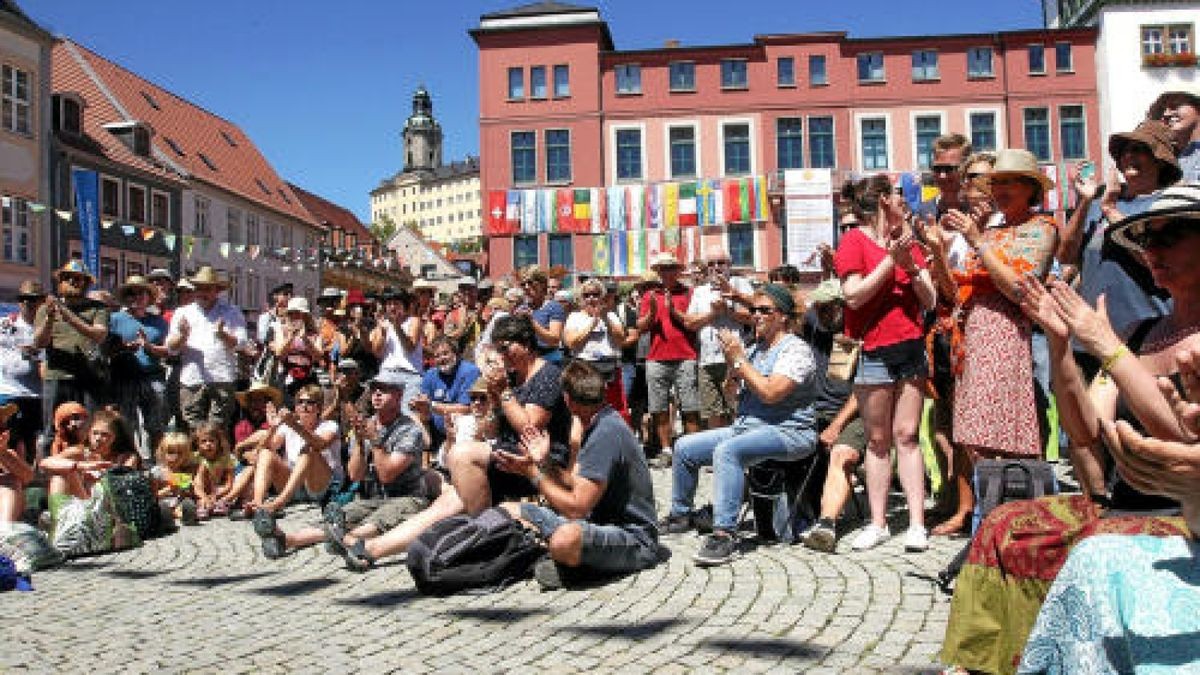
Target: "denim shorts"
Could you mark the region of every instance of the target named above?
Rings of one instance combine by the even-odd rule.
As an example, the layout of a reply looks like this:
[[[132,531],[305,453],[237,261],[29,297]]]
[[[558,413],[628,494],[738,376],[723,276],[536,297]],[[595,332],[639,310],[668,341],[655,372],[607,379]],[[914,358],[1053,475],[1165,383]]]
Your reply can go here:
[[[658,561],[658,548],[657,539],[653,532],[635,527],[623,527],[615,525],[598,525],[582,520],[570,520],[545,507],[529,503],[521,503],[521,519],[533,525],[547,542],[556,530],[570,522],[578,523],[582,530],[581,566],[595,570],[616,573],[630,573],[653,567]]]
[[[862,350],[854,382],[855,385],[884,385],[906,380],[928,377],[928,363],[923,339],[917,338],[868,351]]]

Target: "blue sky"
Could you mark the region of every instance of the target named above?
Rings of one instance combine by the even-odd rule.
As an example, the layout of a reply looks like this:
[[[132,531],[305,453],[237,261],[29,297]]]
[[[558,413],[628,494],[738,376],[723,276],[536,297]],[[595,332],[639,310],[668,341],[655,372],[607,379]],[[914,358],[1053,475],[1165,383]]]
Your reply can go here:
[[[517,6],[524,2],[391,0],[345,0],[341,3],[312,0],[212,0],[205,2],[170,0],[18,0],[26,11],[51,32],[70,37],[118,63],[243,127],[283,177],[348,208],[366,222],[369,212],[369,190],[401,168],[400,130],[411,108],[411,93],[419,83],[429,87],[446,137],[445,160],[478,153],[477,52],[466,30],[477,25],[481,14]],[[856,37],[997,31],[1041,27],[1041,5],[1035,0],[967,0],[951,3],[850,0],[817,3],[812,0],[688,1],[612,0],[590,4],[599,6],[619,49],[652,48],[673,37],[687,45],[749,42],[754,34],[841,30]]]

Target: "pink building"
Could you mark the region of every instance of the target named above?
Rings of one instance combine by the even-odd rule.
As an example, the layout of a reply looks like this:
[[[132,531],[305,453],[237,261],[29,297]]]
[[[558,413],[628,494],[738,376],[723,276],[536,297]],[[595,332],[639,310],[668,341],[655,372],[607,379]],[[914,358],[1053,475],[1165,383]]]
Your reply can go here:
[[[741,180],[766,193],[751,198],[767,208],[752,209],[744,220],[734,216],[717,226],[704,226],[703,213],[689,253],[710,242],[723,242],[740,266],[765,271],[785,259],[780,169],[832,168],[836,184],[853,174],[911,172],[928,168],[931,142],[940,134],[959,131],[981,149],[1028,147],[1054,173],[1081,159],[1101,160],[1094,52],[1097,34],[1094,29],[1045,30],[959,35],[854,39],[841,32],[755,36],[751,43],[696,47],[668,43],[662,48],[618,51],[598,9],[544,1],[482,16],[478,27],[470,31],[479,48],[481,189],[494,225],[508,218],[510,227],[489,230],[489,274],[500,277],[523,263],[538,262],[584,271],[592,268],[600,238],[594,221],[606,190],[633,188],[639,196],[665,184],[702,186]],[[513,228],[511,199],[501,195],[563,192],[592,193],[576,229],[543,223],[531,228],[528,216]],[[655,238],[650,249],[675,245]],[[534,213],[518,202],[519,216]]]

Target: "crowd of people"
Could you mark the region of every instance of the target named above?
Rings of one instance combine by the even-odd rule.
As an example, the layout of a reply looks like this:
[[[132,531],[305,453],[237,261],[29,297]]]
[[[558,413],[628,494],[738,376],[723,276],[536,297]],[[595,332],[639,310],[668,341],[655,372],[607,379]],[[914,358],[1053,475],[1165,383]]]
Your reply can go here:
[[[56,271],[53,293],[30,281],[20,286],[19,312],[0,321],[0,446],[0,522],[23,519],[25,487],[43,480],[50,494],[49,529],[65,504],[93,499],[93,487],[112,466],[149,470],[164,513],[186,525],[224,516],[249,520],[269,559],[322,542],[359,572],[404,551],[434,522],[499,506],[539,535],[548,553],[534,568],[537,581],[554,589],[582,577],[636,572],[662,560],[660,536],[701,533],[695,564],[720,566],[740,556],[748,469],[819,462],[819,514],[797,536],[811,550],[833,554],[846,528],[841,517],[860,481],[870,511],[848,548],[865,551],[889,540],[897,511],[888,507],[894,478],[905,496],[903,551],[925,551],[931,536],[974,536],[956,587],[942,658],[960,672],[1039,672],[1099,663],[1121,673],[1197,623],[1167,605],[1198,600],[1194,534],[1200,530],[1200,305],[1193,304],[1200,277],[1200,95],[1182,90],[1161,95],[1141,125],[1108,139],[1112,168],[1099,173],[1086,162],[1069,172],[1078,207],[1063,224],[1040,208],[1052,184],[1025,149],[978,152],[958,133],[936,139],[931,172],[940,193],[933,212],[914,211],[896,186],[880,175],[846,183],[839,196],[837,246],[818,251],[824,278],[813,288],[794,267],[737,275],[724,248],[709,245],[695,267],[664,251],[651,258],[651,273],[625,283],[576,273],[574,289],[562,289],[563,277],[536,265],[497,281],[461,278],[455,293],[440,296],[426,280],[372,294],[326,288],[312,307],[287,284],[272,289],[270,306],[255,319],[222,298],[226,282],[210,267],[175,281],[165,269],[126,279],[111,298],[91,292],[96,278],[76,259]],[[1037,460],[1051,441],[1050,409],[1061,421],[1079,494],[1013,502],[986,513],[977,505],[974,466],[985,460]],[[283,529],[280,521],[297,500],[322,504],[321,522]],[[944,473],[938,525],[925,528],[928,472]],[[650,470],[670,468],[670,509],[657,514]],[[918,443],[926,408],[938,465],[928,467]],[[704,466],[713,467],[711,506],[697,506],[699,476]],[[1131,615],[1123,601],[1134,594],[1155,601]],[[1082,614],[1090,631],[1073,630],[1057,617]],[[1166,575],[1156,563],[1173,558],[1188,562]],[[1183,646],[1182,659],[1200,661],[1200,650]]]

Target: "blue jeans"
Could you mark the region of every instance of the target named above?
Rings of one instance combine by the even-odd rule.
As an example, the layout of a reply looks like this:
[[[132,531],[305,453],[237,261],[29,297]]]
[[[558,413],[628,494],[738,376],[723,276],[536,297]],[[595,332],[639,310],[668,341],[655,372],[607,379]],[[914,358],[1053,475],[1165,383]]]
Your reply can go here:
[[[798,460],[811,454],[817,449],[817,431],[810,429],[802,430],[763,425],[748,427],[735,424],[734,426],[691,434],[683,437],[676,444],[672,469],[673,475],[671,515],[683,515],[691,512],[701,467],[707,465],[714,466],[713,504],[714,508],[714,528],[733,532],[736,527],[738,514],[744,495],[745,468],[772,459]]]
[[[627,405],[631,405],[632,399],[632,392],[634,381],[636,374],[636,364],[630,363],[621,363],[622,385],[624,390],[625,398]]]

